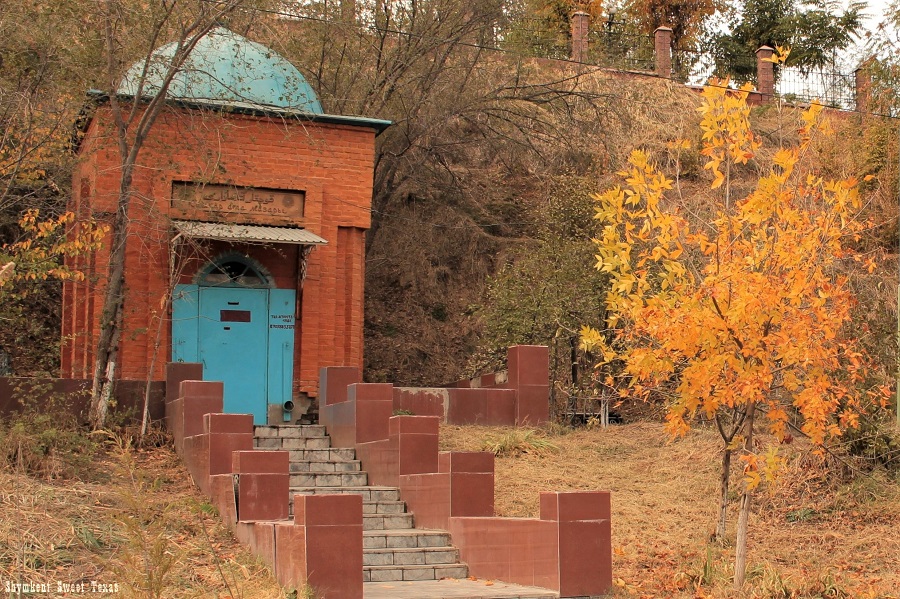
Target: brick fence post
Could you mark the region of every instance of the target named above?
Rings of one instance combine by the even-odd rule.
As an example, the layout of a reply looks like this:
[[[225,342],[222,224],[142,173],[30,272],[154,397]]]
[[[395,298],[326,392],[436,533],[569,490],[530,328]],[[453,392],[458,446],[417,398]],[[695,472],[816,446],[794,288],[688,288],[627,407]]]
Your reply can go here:
[[[668,78],[672,76],[672,59],[671,52],[672,36],[673,30],[668,27],[659,27],[654,31],[655,65],[655,72],[659,77]]]
[[[870,104],[871,96],[871,76],[870,67],[872,63],[872,59],[867,59],[854,71],[855,79],[855,103],[857,112],[869,112],[871,108]]]
[[[762,46],[756,51],[757,61],[757,89],[762,97],[762,103],[769,103],[773,100],[775,92],[774,63],[770,61],[774,53],[774,49],[767,46]]]
[[[588,37],[590,21],[590,15],[582,11],[577,11],[572,13],[570,21],[571,27],[571,41],[570,60],[581,63],[586,61],[588,53]]]

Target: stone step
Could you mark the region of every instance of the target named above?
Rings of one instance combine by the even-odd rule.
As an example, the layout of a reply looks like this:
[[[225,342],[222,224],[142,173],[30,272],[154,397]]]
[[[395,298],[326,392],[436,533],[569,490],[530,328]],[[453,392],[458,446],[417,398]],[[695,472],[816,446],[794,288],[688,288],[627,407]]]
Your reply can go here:
[[[404,502],[400,501],[377,501],[365,502],[364,500],[362,508],[363,510],[363,515],[399,515],[406,514],[406,507]],[[289,517],[293,517],[293,502],[291,498],[289,505]]]
[[[309,473],[294,473],[290,474],[289,487],[354,487],[365,486],[367,483],[367,472],[349,472],[319,473],[311,472]]]
[[[413,529],[414,525],[413,515],[408,513],[396,514],[367,514],[363,513],[363,531]]]
[[[364,516],[369,515],[402,515],[406,514],[406,507],[405,502],[399,501],[379,501],[363,501],[362,509]],[[289,500],[289,517],[293,517],[293,494],[291,494]]]
[[[402,501],[363,501],[363,514],[406,514],[406,504]]]
[[[359,486],[327,487],[315,487],[291,486],[289,497],[290,503],[292,504],[294,494],[358,494],[362,496],[364,503],[369,502],[393,502],[400,501],[400,491],[395,487],[357,485]]]
[[[302,449],[290,450],[290,454],[289,458],[291,462],[343,462],[356,460],[355,450],[346,448],[329,448],[325,449]]]
[[[468,570],[466,566],[459,564],[447,564],[443,565],[414,565],[392,566],[364,566],[363,571],[364,582],[410,581],[437,580],[448,578],[462,579],[468,577]]]
[[[428,581],[409,581],[369,582],[364,584],[363,599],[560,599],[560,594],[551,590],[534,587],[528,587],[495,581],[472,579],[447,579]]]
[[[374,549],[364,550],[363,566],[371,566],[412,565],[459,564],[459,550],[453,547],[436,547],[432,548],[406,548]]]
[[[293,514],[293,498],[295,494],[359,494],[363,500],[363,574],[365,583],[379,583],[423,581],[439,581],[443,579],[465,579],[468,575],[468,567],[459,562],[459,551],[450,545],[450,536],[446,531],[415,529],[413,514],[408,514],[397,487],[367,486],[368,474],[363,471],[353,449],[333,448],[324,426],[314,425],[255,426],[254,447],[290,451],[290,483],[289,512]]]
[[[287,438],[294,439],[312,437],[321,437],[326,436],[326,430],[324,425],[260,425],[254,427],[254,436],[258,438]]]
[[[450,547],[450,537],[448,532],[439,530],[419,529],[398,529],[394,530],[363,531],[363,544],[364,550],[371,549],[405,548]]]
[[[288,450],[330,449],[330,437],[326,436],[322,437],[290,438],[268,437],[254,437],[254,447],[261,449]]]
[[[361,464],[359,460],[345,461],[292,461],[290,463],[290,472],[297,472],[323,473],[346,472],[361,472]]]

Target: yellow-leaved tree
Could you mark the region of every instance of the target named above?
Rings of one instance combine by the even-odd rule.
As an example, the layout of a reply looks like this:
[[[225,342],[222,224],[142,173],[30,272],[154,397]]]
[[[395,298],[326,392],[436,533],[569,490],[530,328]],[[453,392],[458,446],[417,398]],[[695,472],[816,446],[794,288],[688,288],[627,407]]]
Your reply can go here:
[[[58,216],[42,219],[37,209],[25,211],[18,222],[23,235],[18,241],[0,246],[0,299],[12,290],[16,281],[43,280],[51,279],[62,280],[84,280],[83,272],[64,265],[63,258],[83,255],[99,248],[109,227],[89,221],[75,224],[75,213],[66,212]]]
[[[737,451],[744,473],[737,529],[735,587],[742,586],[745,574],[748,519],[752,494],[763,481],[774,479],[782,462],[776,447],[754,437],[754,430],[765,427],[777,442],[788,440],[792,426],[821,446],[841,435],[842,430],[855,425],[866,404],[887,402],[887,389],[865,388],[866,356],[846,333],[854,298],[843,273],[848,262],[864,261],[853,245],[866,224],[859,216],[860,200],[855,179],[827,180],[805,171],[803,159],[812,135],[827,133],[821,106],[813,104],[800,118],[800,144],[777,150],[770,166],[746,198],[731,199],[731,175],[736,165],[752,160],[761,143],[749,127],[748,89],[726,90],[726,85],[711,85],[703,92],[701,153],[724,197],[711,220],[691,223],[666,203],[665,194],[673,185],[641,151],[632,154],[624,188],[615,188],[597,196],[596,217],[606,224],[597,244],[597,268],[611,276],[611,290],[607,296],[609,330],[582,329],[582,346],[603,355],[604,361],[621,360],[631,392],[640,395],[655,387],[672,389],[666,428],[674,436],[687,434],[691,418],[702,417],[715,422],[724,444],[718,534],[724,537],[731,455]]]

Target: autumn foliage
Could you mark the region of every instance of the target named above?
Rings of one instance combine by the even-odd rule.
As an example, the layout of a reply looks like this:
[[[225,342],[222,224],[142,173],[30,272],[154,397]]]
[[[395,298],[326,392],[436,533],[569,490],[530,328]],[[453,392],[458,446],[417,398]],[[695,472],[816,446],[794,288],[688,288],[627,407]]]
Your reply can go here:
[[[685,434],[688,419],[700,411],[711,418],[719,408],[758,402],[766,411],[767,427],[781,440],[787,432],[787,424],[800,416],[802,430],[818,444],[840,435],[841,429],[854,424],[863,401],[863,357],[852,340],[841,337],[855,300],[840,269],[843,262],[865,260],[851,245],[867,224],[856,217],[860,202],[856,179],[830,180],[799,172],[798,164],[814,130],[823,130],[821,106],[813,105],[803,116],[800,146],[778,150],[771,170],[760,179],[755,190],[728,211],[722,208],[711,222],[692,227],[684,217],[663,207],[664,192],[672,187],[671,181],[657,171],[643,152],[632,153],[625,188],[616,188],[598,196],[597,218],[607,223],[598,242],[597,267],[615,280],[607,299],[621,352],[613,352],[599,332],[587,329],[582,337],[586,346],[602,348],[607,358],[623,358],[638,390],[677,378],[676,399],[669,410],[668,427],[673,434]],[[727,156],[734,162],[747,162],[759,144],[746,125],[730,132],[728,123],[707,128],[717,103],[743,101],[744,93],[727,95],[723,87],[710,87],[705,91],[703,150],[715,175],[714,188],[726,179],[720,169]]]
[[[28,281],[54,279],[61,280],[83,280],[84,276],[82,272],[64,265],[62,258],[82,255],[99,248],[108,228],[91,222],[75,223],[75,215],[70,212],[42,220],[38,210],[27,210],[18,222],[24,236],[17,242],[0,246],[0,288],[7,282],[12,283],[18,280]]]
[[[671,391],[666,426],[672,435],[685,435],[693,418],[700,417],[717,422],[728,451],[741,450],[746,494],[777,473],[780,463],[776,444],[767,448],[751,441],[755,420],[783,443],[795,428],[820,446],[840,436],[847,427],[855,427],[863,407],[886,401],[886,390],[866,388],[866,357],[855,341],[845,335],[855,300],[844,273],[847,263],[866,261],[853,245],[867,224],[858,215],[861,205],[856,179],[827,180],[807,171],[803,161],[812,136],[829,132],[820,105],[813,105],[801,116],[799,145],[779,149],[751,193],[731,204],[730,172],[755,157],[761,141],[750,131],[745,89],[739,92],[712,85],[703,92],[701,153],[714,177],[712,188],[722,188],[723,197],[712,220],[689,219],[667,204],[665,194],[673,185],[642,151],[632,153],[625,184],[597,196],[596,217],[605,224],[597,245],[597,267],[613,279],[606,301],[610,315],[607,332],[586,328],[581,333],[584,348],[603,354],[603,362],[620,362],[632,394],[646,396],[651,389]],[[726,421],[733,427],[729,436],[722,426]]]

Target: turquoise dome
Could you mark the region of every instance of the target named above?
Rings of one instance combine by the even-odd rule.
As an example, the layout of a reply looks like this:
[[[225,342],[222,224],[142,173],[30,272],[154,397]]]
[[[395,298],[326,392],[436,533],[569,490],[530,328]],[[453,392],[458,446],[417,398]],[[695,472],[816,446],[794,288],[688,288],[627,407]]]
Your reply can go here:
[[[199,41],[170,85],[167,96],[173,99],[274,107],[321,115],[323,110],[315,93],[298,70],[285,59],[268,48],[222,27],[216,27]],[[177,43],[170,43],[156,50],[151,56],[142,96],[153,96],[159,91],[163,78],[177,47]],[[138,83],[145,64],[143,59],[128,69],[118,90],[121,95],[137,96]]]

